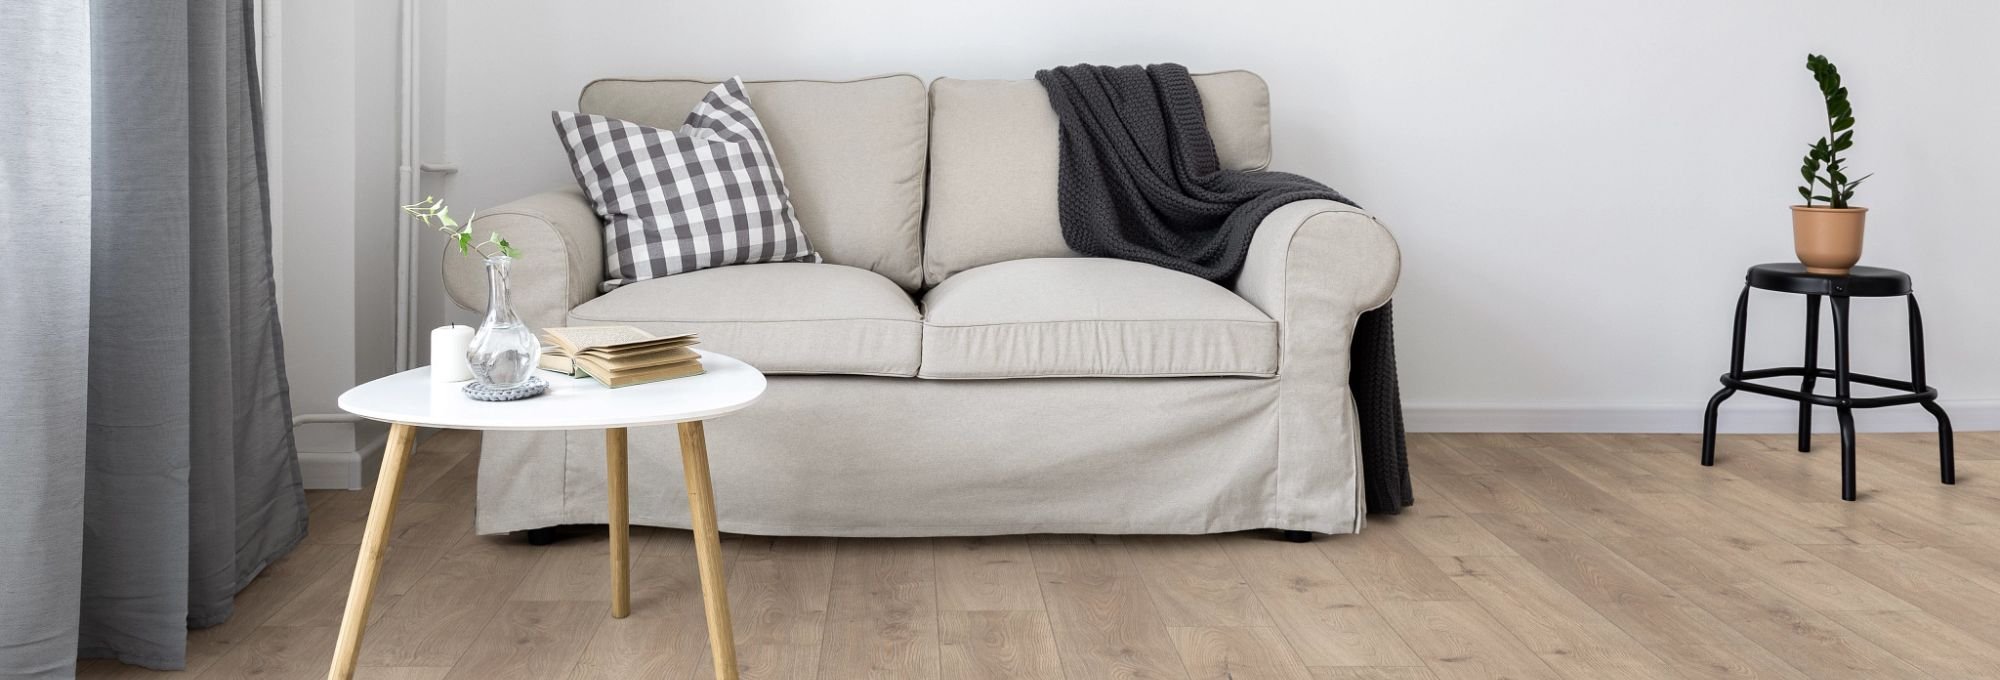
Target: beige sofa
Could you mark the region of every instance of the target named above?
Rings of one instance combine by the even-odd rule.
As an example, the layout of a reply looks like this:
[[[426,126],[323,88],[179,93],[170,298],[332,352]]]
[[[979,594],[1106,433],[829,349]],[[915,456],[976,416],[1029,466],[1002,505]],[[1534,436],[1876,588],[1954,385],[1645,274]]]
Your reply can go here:
[[[1077,256],[1060,237],[1056,208],[1057,122],[1037,82],[891,76],[849,81],[750,82],[747,90],[772,140],[804,229],[826,261],[725,267],[640,282],[598,295],[605,264],[600,224],[574,187],[522,199],[481,213],[476,227],[498,231],[528,254],[513,267],[514,301],[532,326],[629,324],[651,329],[700,332],[705,348],[739,357],[771,375],[767,395],[749,410],[708,424],[721,529],[763,535],[893,536],[1035,533],[1201,533],[1263,528],[1348,534],[1363,526],[1356,417],[1348,386],[1350,336],[1358,315],[1388,301],[1400,269],[1398,245],[1377,219],[1351,206],[1317,199],[1289,204],[1268,216],[1233,289],[1147,264]],[[605,521],[603,437],[596,431],[486,434],[478,479],[478,531],[491,533]],[[1196,75],[1218,152],[1226,167],[1259,171],[1271,158],[1267,84],[1251,72]],[[632,431],[632,522],[680,528],[688,524],[672,427]],[[581,92],[580,110],[671,129],[714,81],[613,79],[593,82]],[[446,257],[446,286],[460,306],[483,307],[485,279],[471,258]],[[552,145],[534,155],[559,164]]]

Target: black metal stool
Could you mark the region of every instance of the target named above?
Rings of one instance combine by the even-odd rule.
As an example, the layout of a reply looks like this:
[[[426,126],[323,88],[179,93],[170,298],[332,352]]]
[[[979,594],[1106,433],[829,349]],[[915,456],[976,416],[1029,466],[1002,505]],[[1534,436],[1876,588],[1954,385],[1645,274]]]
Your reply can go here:
[[[1948,414],[1936,403],[1937,391],[1926,384],[1921,314],[1907,273],[1877,267],[1855,267],[1845,276],[1813,274],[1797,263],[1774,263],[1752,266],[1736,307],[1730,371],[1720,377],[1723,387],[1710,399],[1705,414],[1701,464],[1713,466],[1718,412],[1721,403],[1740,390],[1798,401],[1800,405],[1798,451],[1809,452],[1812,405],[1836,407],[1839,422],[1842,459],[1842,499],[1856,500],[1855,467],[1856,436],[1851,410],[1918,403],[1935,417],[1939,425],[1941,482],[1954,485],[1953,437]],[[1901,381],[1849,371],[1849,302],[1851,297],[1889,297],[1906,296],[1910,337],[1911,380]],[[1743,363],[1750,288],[1806,295],[1807,313],[1804,366],[1744,370]],[[1835,368],[1830,371],[1818,367],[1819,302],[1823,296],[1831,299],[1835,338]],[[1851,397],[1852,382],[1893,389],[1904,393],[1873,397]],[[1800,390],[1790,390],[1752,382],[1760,378],[1800,376]],[[1814,394],[1815,380],[1822,377],[1835,380],[1834,396]]]

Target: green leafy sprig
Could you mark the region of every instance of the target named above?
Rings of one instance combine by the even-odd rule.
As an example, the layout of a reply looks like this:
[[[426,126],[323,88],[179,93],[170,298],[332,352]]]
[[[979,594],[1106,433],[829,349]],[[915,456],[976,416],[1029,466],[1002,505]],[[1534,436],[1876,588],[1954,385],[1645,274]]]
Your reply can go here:
[[[1797,189],[1810,208],[1814,201],[1823,201],[1833,208],[1847,208],[1856,188],[1873,174],[1850,180],[1845,173],[1844,160],[1839,154],[1853,146],[1853,128],[1855,121],[1846,88],[1842,86],[1837,68],[1823,55],[1808,54],[1807,67],[1812,72],[1824,99],[1829,133],[1810,146],[1800,171],[1807,184]],[[1818,194],[1814,190],[1817,185],[1826,186],[1826,193]]]
[[[476,211],[463,227],[450,215],[448,206],[434,197],[427,196],[423,201],[414,204],[401,206],[402,210],[414,216],[424,224],[430,226],[447,235],[448,240],[456,245],[461,255],[477,251],[483,257],[491,257],[496,254],[518,259],[522,253],[496,232],[490,232],[487,241],[474,243],[470,224],[476,217]],[[489,253],[487,247],[492,247],[495,252]]]

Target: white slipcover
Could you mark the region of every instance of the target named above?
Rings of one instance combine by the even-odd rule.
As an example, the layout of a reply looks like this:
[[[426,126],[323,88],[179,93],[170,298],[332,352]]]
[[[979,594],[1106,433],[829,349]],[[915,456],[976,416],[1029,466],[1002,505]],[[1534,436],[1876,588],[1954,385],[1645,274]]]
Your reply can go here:
[[[933,84],[930,119],[905,117],[908,91],[873,81],[751,83],[752,96],[792,177],[786,147],[852,150],[845,160],[799,152],[815,180],[806,186],[829,211],[801,217],[816,246],[830,225],[851,248],[827,265],[778,264],[728,267],[650,281],[598,298],[603,238],[589,207],[574,189],[540,194],[481,213],[477,230],[497,230],[533,255],[514,264],[514,301],[530,325],[621,322],[702,332],[704,345],[775,373],[760,404],[707,425],[719,519],[723,531],[775,535],[882,536],[1033,533],[1204,533],[1265,527],[1332,533],[1356,532],[1363,524],[1356,418],[1348,387],[1348,348],[1357,316],[1388,301],[1401,265],[1395,241],[1377,219],[1354,207],[1319,199],[1288,204],[1268,216],[1252,241],[1243,271],[1231,288],[1132,262],[1081,259],[1061,245],[1054,209],[1055,131],[1039,87],[1017,81],[946,81]],[[597,432],[495,433],[483,437],[477,527],[483,534],[604,520],[603,437]],[[1224,164],[1259,169],[1271,157],[1264,81],[1245,71],[1196,76]],[[632,430],[632,520],[642,524],[687,527],[671,427]],[[618,85],[615,105],[603,80],[585,95],[605,112],[673,109],[678,100],[643,101],[657,91]],[[485,298],[477,262],[454,257],[446,262],[447,286],[459,304],[477,308]],[[911,126],[929,142],[928,218],[920,233],[909,226],[926,205],[907,191],[927,170],[909,162]],[[886,122],[835,127],[805,114],[819,109],[844,116],[875,109],[899,111]]]

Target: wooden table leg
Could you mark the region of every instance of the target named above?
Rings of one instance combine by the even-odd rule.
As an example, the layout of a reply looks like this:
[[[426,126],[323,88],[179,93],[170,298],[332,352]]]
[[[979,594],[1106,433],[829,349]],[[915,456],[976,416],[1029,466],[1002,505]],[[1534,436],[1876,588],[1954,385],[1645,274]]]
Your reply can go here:
[[[629,516],[628,494],[627,433],[626,428],[611,428],[606,430],[606,463],[609,531],[610,539],[610,563],[612,582],[612,617],[622,619],[629,615],[630,607]]]
[[[408,459],[413,447],[415,426],[397,423],[391,426],[354,572],[340,627],[334,657],[328,675],[331,680],[347,680],[353,677],[358,660],[364,627],[368,618],[374,589],[385,555]]]
[[[698,567],[715,675],[718,680],[736,680],[738,676],[732,629],[717,530],[703,425],[699,420],[679,424],[678,431],[685,479],[689,501]]]

